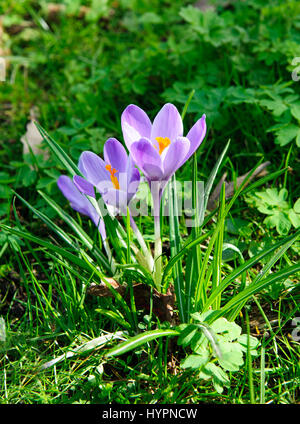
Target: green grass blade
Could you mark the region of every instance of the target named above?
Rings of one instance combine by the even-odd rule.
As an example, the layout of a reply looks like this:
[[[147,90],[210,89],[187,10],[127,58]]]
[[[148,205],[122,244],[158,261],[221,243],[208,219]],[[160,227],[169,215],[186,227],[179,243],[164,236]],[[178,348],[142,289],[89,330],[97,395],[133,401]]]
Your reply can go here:
[[[157,330],[148,331],[133,337],[117,346],[110,350],[108,352],[105,356],[109,358],[121,355],[135,349],[144,344],[158,338],[168,336],[178,336],[179,332],[175,330],[169,329],[159,329]]]
[[[170,242],[171,258],[177,255],[181,248],[181,238],[179,228],[177,201],[176,180],[174,175],[168,185],[168,192],[169,214],[169,226]],[[181,322],[185,322],[186,319],[185,314],[185,309],[184,286],[182,266],[181,260],[179,259],[174,266],[172,272],[173,272],[174,286],[178,308],[180,320]]]
[[[103,346],[110,341],[118,339],[124,340],[126,334],[122,331],[119,331],[115,333],[109,333],[93,339],[71,350],[70,350],[56,358],[44,364],[38,368],[39,372],[51,367],[58,363],[70,358],[76,355],[90,351]]]
[[[200,273],[198,279],[195,294],[195,310],[203,309],[204,303],[204,297],[206,296],[204,283],[205,281],[205,274],[209,260],[210,255],[212,251],[215,241],[223,225],[223,218],[225,219],[236,199],[240,194],[250,179],[252,175],[260,164],[262,160],[262,158],[253,169],[249,173],[243,182],[243,184],[237,189],[228,205],[227,206],[222,217],[218,221],[207,248],[203,259]]]
[[[37,123],[35,123],[39,131],[43,137],[45,141],[59,161],[62,163],[72,176],[77,175],[83,176],[76,164],[72,160],[67,154],[43,128]],[[118,221],[113,217],[107,213],[102,213],[106,228],[110,241],[115,249],[115,254],[119,256],[120,262],[125,261],[126,253],[124,257],[123,248],[120,242],[120,236],[124,237],[124,230]],[[102,207],[102,211],[106,210],[106,207],[103,203]],[[117,227],[119,229],[119,233],[117,235]]]
[[[162,285],[166,279],[174,266],[189,250],[198,244],[202,242],[208,238],[213,234],[213,231],[211,231],[198,237],[196,239],[189,242],[185,244],[179,253],[170,259],[170,260],[165,268],[162,280]]]
[[[75,255],[69,252],[66,248],[62,248],[46,241],[40,238],[34,236],[27,232],[17,229],[10,227],[0,223],[0,227],[4,230],[21,238],[24,238],[48,249],[60,255],[79,267],[89,272],[90,268],[86,263],[86,262],[78,257],[78,255]]]
[[[111,268],[107,259],[94,243],[92,239],[88,235],[76,221],[68,214],[52,199],[44,193],[40,191],[38,192],[45,200],[57,213],[70,227],[74,232],[81,240],[90,251],[94,254],[96,259],[109,271],[111,272]]]
[[[265,404],[265,348],[263,345],[261,348],[261,355],[260,374],[260,404]]]
[[[35,124],[38,130],[42,136],[44,140],[48,146],[52,151],[54,154],[70,173],[73,177],[76,174],[82,176],[83,176],[77,166],[67,154],[51,136],[47,133],[45,129],[36,122],[35,123]]]
[[[102,315],[107,317],[122,327],[126,328],[125,329],[130,331],[131,329],[131,325],[126,321],[124,317],[120,315],[120,314],[113,311],[100,308],[98,308],[94,310]]]
[[[190,93],[188,98],[184,106],[183,110],[181,114],[181,117],[182,121],[183,121],[187,111],[189,105],[195,93],[195,89],[192,89]]]
[[[212,292],[217,288],[221,281],[222,271],[222,261],[224,230],[225,214],[224,216],[225,202],[225,184],[223,184],[221,190],[220,197],[219,216],[219,220],[221,220],[221,226],[216,239],[214,253],[213,266],[212,281],[212,285],[211,290]],[[213,309],[215,310],[219,309],[221,301],[221,296],[219,295],[216,299],[213,305]]]
[[[267,273],[272,267],[284,254],[289,247],[293,244],[294,240],[292,238],[292,240],[282,246],[272,257],[269,261],[256,276],[253,280],[251,284],[252,285],[259,282]],[[242,309],[243,305],[239,305],[237,309],[231,313],[230,317],[228,318],[231,320],[235,320],[241,309]],[[246,300],[245,299],[244,304],[248,301]],[[244,290],[240,290],[241,293]]]
[[[242,192],[243,196],[244,195],[253,190],[256,189],[261,186],[270,181],[274,181],[281,175],[286,172],[288,168],[283,168],[283,169],[267,175],[254,182],[250,185],[249,186],[244,188]]]
[[[251,404],[255,404],[255,397],[253,380],[253,376],[252,359],[250,345],[250,327],[248,313],[246,313],[247,334],[247,362],[248,380],[249,384],[250,402]]]
[[[229,140],[226,145],[224,149],[218,159],[209,177],[205,186],[204,197],[204,210],[206,210],[207,205],[209,198],[210,193],[217,174],[220,167],[226,154],[230,144],[230,140]]]
[[[197,275],[199,275],[201,269],[202,253],[199,244],[192,249],[192,251],[188,257],[186,265],[186,271],[185,275],[186,285],[185,291],[186,299],[187,317],[190,317],[192,299],[194,296],[197,278]],[[204,201],[204,194],[201,189],[201,194],[200,205],[199,203],[198,180],[197,157],[197,152],[193,156],[193,168],[192,189],[193,211],[195,211],[194,225],[191,232],[192,239],[195,239],[200,236],[200,229],[202,224],[203,224],[205,212]]]
[[[279,248],[283,245],[292,241],[292,243],[295,241],[300,233],[300,229],[296,233],[280,241],[269,248],[251,258],[247,261],[235,269],[230,275],[225,278],[222,282],[211,294],[204,306],[204,311],[208,310],[215,300],[217,296],[221,294],[237,277],[250,268],[255,264],[278,248]]]
[[[259,292],[267,287],[272,284],[276,283],[276,282],[287,278],[291,275],[296,273],[300,271],[300,263],[292,266],[287,267],[282,270],[277,272],[262,280],[257,282],[256,284],[252,284],[249,286],[242,292],[235,296],[228,302],[218,311],[214,315],[214,320],[220,316],[224,316],[227,312],[233,308],[240,306],[240,310],[244,304],[243,302],[249,299],[253,295]]]
[[[51,220],[44,214],[36,209],[32,206],[16,192],[13,193],[38,217],[52,230],[68,244],[73,248],[76,250],[77,248],[70,236],[66,233]]]

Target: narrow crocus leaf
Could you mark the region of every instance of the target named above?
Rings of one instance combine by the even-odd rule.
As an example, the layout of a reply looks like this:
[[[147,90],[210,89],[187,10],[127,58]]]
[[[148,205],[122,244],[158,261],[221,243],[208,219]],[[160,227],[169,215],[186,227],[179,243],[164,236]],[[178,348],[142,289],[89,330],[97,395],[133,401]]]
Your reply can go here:
[[[115,333],[108,333],[106,334],[88,341],[85,343],[75,348],[73,348],[58,357],[47,362],[38,368],[38,371],[42,371],[51,367],[58,363],[75,356],[95,349],[105,345],[109,342],[117,339],[122,340],[126,339],[126,335],[123,331],[119,331]]]
[[[81,175],[81,173],[77,166],[62,148],[46,131],[41,125],[36,122],[35,123],[36,126],[46,143],[53,152],[54,154],[58,159],[66,168],[71,174],[72,176],[76,174]]]
[[[7,232],[15,235],[21,238],[24,238],[46,248],[60,255],[79,267],[86,271],[90,271],[90,267],[86,263],[85,261],[78,257],[78,251],[76,255],[75,255],[70,252],[66,249],[53,244],[40,238],[34,236],[26,231],[22,231],[18,229],[7,226],[0,223],[0,227]]]
[[[181,249],[181,238],[179,230],[178,214],[177,207],[177,200],[176,181],[175,174],[169,183],[168,188],[169,217],[169,230],[170,238],[171,258],[178,254]],[[186,304],[184,294],[184,284],[181,261],[179,260],[175,265],[173,269],[174,284],[179,313],[180,319],[182,323],[186,321],[185,312],[185,308]]]
[[[111,269],[107,259],[104,255],[89,236],[83,229],[81,225],[80,225],[68,214],[52,199],[47,195],[41,191],[38,190],[38,192],[44,199],[55,211],[70,227],[73,231],[80,239],[84,244],[93,254],[98,263],[99,263],[105,267],[105,269],[111,273]]]
[[[204,210],[206,210],[207,205],[210,193],[217,174],[226,154],[230,144],[230,140],[229,140],[226,145],[214,166],[208,179],[205,185],[204,200]]]
[[[162,280],[162,284],[163,286],[165,281],[172,269],[175,265],[182,257],[185,254],[192,248],[198,244],[209,238],[213,233],[213,229],[205,234],[202,235],[193,240],[186,243],[182,248],[178,254],[171,258],[164,270],[164,272]]]
[[[221,283],[211,294],[207,300],[204,306],[203,311],[207,311],[212,305],[216,299],[236,278],[257,263],[258,263],[265,257],[284,245],[288,245],[288,246],[296,241],[300,234],[300,229],[296,233],[286,238],[281,240],[277,243],[259,253],[248,260],[235,269],[232,273],[225,277]]]
[[[118,356],[128,352],[135,349],[144,344],[158,338],[168,336],[173,336],[171,337],[177,336],[180,334],[178,331],[170,329],[160,329],[158,330],[148,331],[133,337],[122,343],[114,348],[109,350],[105,356],[108,358]]]

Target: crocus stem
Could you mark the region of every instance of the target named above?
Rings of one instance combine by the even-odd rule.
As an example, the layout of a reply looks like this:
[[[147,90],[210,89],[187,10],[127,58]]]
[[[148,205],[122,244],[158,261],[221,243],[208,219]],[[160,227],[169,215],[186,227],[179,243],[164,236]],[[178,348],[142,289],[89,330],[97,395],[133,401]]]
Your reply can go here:
[[[161,291],[162,269],[162,243],[161,239],[160,218],[160,205],[161,197],[160,190],[158,190],[157,184],[152,191],[153,202],[154,220],[154,234],[155,238],[154,255],[155,270],[154,271],[154,280],[158,290]]]
[[[143,237],[136,224],[130,212],[130,223],[132,228],[139,243],[141,248],[144,255],[149,268],[150,272],[152,272],[154,267],[154,263],[153,258],[145,242]]]
[[[155,242],[154,256],[155,266],[155,272],[154,277],[157,288],[161,289],[160,288],[162,276],[162,244],[160,232],[160,218],[159,216],[154,218]]]

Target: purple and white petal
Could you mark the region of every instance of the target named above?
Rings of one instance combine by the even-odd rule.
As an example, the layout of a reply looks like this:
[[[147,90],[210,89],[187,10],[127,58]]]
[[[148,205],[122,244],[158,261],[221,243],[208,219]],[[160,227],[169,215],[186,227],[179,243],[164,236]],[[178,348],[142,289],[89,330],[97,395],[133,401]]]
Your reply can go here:
[[[135,163],[131,154],[128,157],[127,163],[126,172],[128,175],[128,181],[129,183],[132,181],[140,181],[140,173],[138,169],[136,168]]]
[[[172,143],[178,137],[183,135],[183,125],[181,117],[176,107],[169,103],[163,106],[156,116],[153,123],[151,133],[151,139],[152,143],[155,143],[157,137],[169,138]]]
[[[122,114],[121,119],[121,123],[123,134],[124,140],[129,150],[131,144],[137,141],[142,138],[150,138],[152,125],[150,120],[148,116],[142,109],[135,105],[131,104],[126,108]]]
[[[127,192],[118,189],[112,188],[111,187],[102,197],[103,199],[106,204],[113,206],[118,209],[119,209],[124,213],[126,213],[127,209],[128,199]]]
[[[73,178],[73,180],[74,184],[79,191],[84,194],[95,198],[95,193],[94,186],[85,179],[80,176],[76,175]]]
[[[84,151],[81,155],[79,159],[79,163],[78,168],[89,182],[95,186],[96,186],[100,193],[112,187],[113,185],[111,181],[110,174],[106,168],[106,164],[99,156],[94,153],[89,151]]]
[[[126,172],[127,160],[128,156],[124,147],[117,139],[113,138],[109,138],[104,145],[104,159],[106,163],[111,165],[113,169],[114,168],[120,173]]]
[[[138,169],[136,168],[135,164],[131,155],[129,155],[127,162],[127,167],[126,171],[127,177],[127,184],[126,188],[128,197],[128,204],[130,201],[137,191],[139,186],[140,180],[140,173]],[[120,186],[122,187],[121,183]]]
[[[164,178],[166,180],[168,180],[185,161],[185,158],[190,148],[190,141],[185,137],[178,137],[174,142],[170,144],[166,155],[163,162]]]
[[[142,170],[146,177],[150,180],[160,180],[163,176],[163,171],[161,158],[158,152],[155,148],[153,144],[147,139],[143,138],[136,142],[131,145],[130,152],[136,165]]]
[[[72,180],[67,176],[63,175],[58,178],[57,182],[58,186],[62,193],[69,201],[72,208],[76,211],[80,213],[89,217],[94,223],[99,230],[103,241],[106,237],[104,222],[101,220],[99,215],[88,199],[80,192],[78,190]]]
[[[188,160],[191,156],[198,148],[203,140],[206,134],[206,116],[204,113],[203,115],[194,125],[190,130],[188,133],[186,137],[190,140],[190,149],[185,160]]]
[[[57,179],[57,184],[62,193],[70,203],[72,208],[77,211],[84,215],[89,216],[90,211],[89,206],[90,202],[79,192],[72,181],[68,176],[62,175]]]
[[[104,222],[101,218],[100,221],[100,223],[98,227],[99,231],[103,241],[105,241],[107,237],[106,232],[106,230]]]

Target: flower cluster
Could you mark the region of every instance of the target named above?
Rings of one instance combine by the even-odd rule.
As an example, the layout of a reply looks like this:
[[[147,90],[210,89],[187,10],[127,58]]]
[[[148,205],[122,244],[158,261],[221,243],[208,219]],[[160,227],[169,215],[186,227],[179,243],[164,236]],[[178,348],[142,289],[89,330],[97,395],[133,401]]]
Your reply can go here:
[[[106,239],[104,223],[100,215],[88,198],[95,199],[95,192],[99,193],[106,204],[114,207],[123,213],[130,209],[130,202],[138,190],[141,171],[150,185],[155,181],[159,185],[157,197],[153,195],[154,211],[159,211],[162,194],[168,182],[177,170],[187,161],[200,145],[206,135],[206,126],[205,115],[195,123],[186,136],[183,136],[183,124],[180,114],[175,106],[169,103],[162,107],[152,123],[147,114],[138,106],[131,104],[124,111],[121,118],[123,136],[129,155],[122,144],[116,138],[109,138],[104,145],[104,159],[89,151],[83,152],[80,157],[78,167],[82,175],[74,175],[73,180],[63,175],[58,180],[58,185],[63,194],[70,202],[71,207],[77,211],[89,217],[99,229],[102,239]],[[138,231],[131,216],[131,224],[134,231]],[[156,219],[156,226],[155,237],[157,238],[159,231]],[[146,246],[142,246],[144,251]]]

